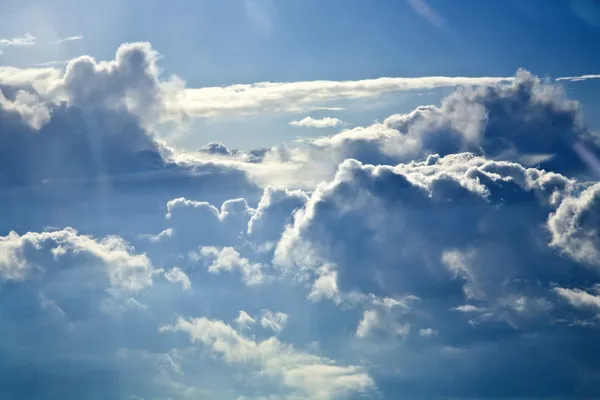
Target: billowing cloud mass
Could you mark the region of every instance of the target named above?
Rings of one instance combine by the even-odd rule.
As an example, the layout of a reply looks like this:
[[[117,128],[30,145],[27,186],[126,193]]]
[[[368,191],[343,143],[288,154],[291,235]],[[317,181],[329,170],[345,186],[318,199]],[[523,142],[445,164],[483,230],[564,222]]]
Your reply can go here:
[[[598,319],[600,312],[600,189],[596,173],[600,139],[585,125],[580,104],[567,96],[563,87],[521,69],[511,78],[383,78],[359,81],[271,83],[188,89],[180,78],[160,76],[160,55],[148,42],[122,44],[112,61],[100,61],[86,55],[69,61],[64,70],[0,68],[0,263],[0,398],[97,399],[99,394],[110,399],[374,399],[595,398],[600,397]],[[214,141],[187,153],[156,137],[157,124],[178,119],[260,111],[267,112],[303,112],[282,122],[296,118],[299,126],[343,128],[335,134],[264,148],[236,150]],[[437,104],[424,105],[371,124],[347,129],[337,118],[302,118],[311,107],[334,107],[332,103],[404,90],[459,86]]]

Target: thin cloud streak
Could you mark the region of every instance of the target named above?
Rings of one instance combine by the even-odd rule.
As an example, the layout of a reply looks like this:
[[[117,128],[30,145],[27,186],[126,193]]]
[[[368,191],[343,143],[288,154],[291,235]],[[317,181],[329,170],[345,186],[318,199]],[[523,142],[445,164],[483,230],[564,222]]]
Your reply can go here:
[[[600,79],[600,74],[585,74],[587,75],[574,76],[560,77],[555,80],[557,81],[565,81],[576,82],[594,79]]]

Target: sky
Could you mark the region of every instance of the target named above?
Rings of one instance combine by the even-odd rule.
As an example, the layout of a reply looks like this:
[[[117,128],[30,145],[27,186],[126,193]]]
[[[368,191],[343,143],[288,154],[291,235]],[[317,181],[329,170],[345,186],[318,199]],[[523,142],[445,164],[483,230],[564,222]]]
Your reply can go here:
[[[600,237],[600,3],[594,0],[519,1],[367,0],[201,0],[145,1],[0,0],[0,269],[0,399],[238,400],[447,399],[586,399],[599,397]]]

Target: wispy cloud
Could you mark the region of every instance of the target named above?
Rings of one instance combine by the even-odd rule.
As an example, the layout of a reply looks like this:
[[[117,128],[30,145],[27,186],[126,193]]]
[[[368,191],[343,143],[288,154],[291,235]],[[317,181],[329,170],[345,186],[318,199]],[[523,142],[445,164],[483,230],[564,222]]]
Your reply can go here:
[[[58,44],[66,42],[76,41],[84,39],[83,38],[83,36],[71,36],[63,38],[62,38],[50,43]]]
[[[439,14],[424,0],[407,0],[408,4],[412,7],[415,12],[434,26],[441,29],[445,22],[444,18]]]
[[[593,79],[600,79],[600,74],[585,74],[587,75],[574,76],[560,77],[555,80],[558,81],[568,81],[575,82],[588,80]]]
[[[510,77],[447,77],[432,77],[396,78],[385,77],[374,79],[347,81],[308,81],[275,83],[271,82],[262,82],[250,84],[240,84],[222,87],[188,88],[182,89],[182,81],[179,85],[170,82],[163,85],[167,109],[174,113],[184,113],[190,116],[211,116],[229,113],[240,113],[245,114],[263,111],[288,112],[301,112],[325,106],[330,106],[332,102],[375,97],[382,94],[414,90],[427,90],[446,87],[492,85],[511,82],[514,78]]]
[[[23,46],[30,46],[36,44],[36,37],[30,34],[29,32],[24,35],[6,39],[4,38],[0,38],[0,47]]]
[[[66,65],[69,61],[70,60],[53,60],[51,61],[43,62],[32,64],[31,65],[31,66],[36,67],[45,67],[62,66]]]

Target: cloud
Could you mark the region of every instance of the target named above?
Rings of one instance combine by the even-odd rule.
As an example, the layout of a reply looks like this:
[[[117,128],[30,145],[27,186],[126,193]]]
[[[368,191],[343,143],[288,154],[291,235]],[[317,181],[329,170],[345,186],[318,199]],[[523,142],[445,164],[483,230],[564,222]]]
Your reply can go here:
[[[440,28],[445,24],[443,17],[438,14],[425,0],[407,0],[412,9],[419,15],[426,20],[435,27]]]
[[[383,93],[451,87],[466,85],[493,85],[503,82],[509,82],[514,78],[506,77],[453,77],[383,78],[349,81],[261,82],[250,84],[239,84],[223,87],[185,88],[185,81],[175,76],[159,81],[158,54],[148,43],[127,43],[118,48],[115,60],[98,62],[87,55],[71,60],[63,73],[59,68],[53,71],[54,77],[42,79],[45,86],[58,87],[62,90],[44,91],[44,95],[51,97],[55,102],[60,100],[60,94],[78,105],[90,100],[89,95],[96,92],[95,101],[103,100],[105,105],[125,105],[129,110],[147,119],[179,119],[183,117],[205,117],[227,114],[246,114],[264,111],[275,112],[292,112],[322,109],[336,110],[341,108],[329,103],[339,101],[374,97]],[[43,85],[39,72],[31,72],[28,84]],[[87,85],[74,83],[79,79],[86,79]]]
[[[152,277],[156,272],[151,262],[145,254],[133,254],[134,249],[126,242],[117,236],[107,237],[99,241],[89,236],[79,234],[69,227],[63,230],[39,233],[30,232],[21,236],[13,231],[8,236],[0,237],[0,246],[2,257],[0,261],[0,278],[6,281],[22,281],[30,278],[37,273],[44,273],[43,267],[52,264],[52,260],[67,260],[71,263],[76,263],[80,259],[103,268],[111,285],[119,289],[129,291],[139,291],[152,285]],[[37,261],[42,257],[43,262]]]
[[[600,263],[600,239],[598,235],[600,228],[600,184],[595,184],[582,191],[580,195],[565,198],[555,212],[549,216],[548,226],[552,236],[551,245],[559,249],[577,261],[598,267]]]
[[[344,291],[360,290],[367,293],[388,293],[392,290],[406,291],[421,297],[413,285],[430,281],[428,292],[439,279],[457,276],[475,293],[481,291],[486,292],[485,286],[495,284],[497,277],[487,276],[487,283],[481,282],[476,270],[468,269],[468,273],[449,271],[442,261],[444,252],[459,249],[472,253],[471,264],[477,264],[483,255],[469,248],[475,240],[482,242],[484,236],[506,238],[497,233],[509,228],[515,219],[503,220],[502,213],[514,213],[512,203],[519,204],[519,210],[527,205],[540,211],[535,219],[542,224],[550,209],[549,199],[555,191],[568,190],[569,181],[562,176],[533,169],[526,169],[517,164],[489,161],[467,154],[439,158],[432,156],[425,161],[399,165],[395,167],[365,165],[350,159],[341,165],[333,181],[319,185],[313,193],[305,208],[297,213],[293,224],[286,229],[276,248],[274,262],[301,274],[309,273],[316,277],[323,263],[334,267],[337,272],[337,287]],[[425,262],[429,267],[422,270],[415,267]],[[399,288],[388,287],[393,282],[399,282]],[[400,269],[394,266],[401,262],[407,267]],[[460,233],[454,231],[457,223],[461,225]],[[435,222],[435,234],[428,229]],[[400,254],[393,251],[398,245],[401,249]],[[430,275],[437,267],[437,277]],[[492,247],[485,249],[496,253]]]
[[[516,161],[528,166],[538,165],[542,168],[564,173],[589,170],[587,163],[582,160],[573,147],[576,143],[583,142],[592,153],[600,152],[593,135],[584,127],[578,103],[567,99],[561,87],[541,82],[527,71],[519,71],[512,84],[470,89],[458,89],[442,100],[441,106],[421,106],[407,114],[392,115],[381,123],[346,130],[332,136],[306,140],[309,146],[307,157],[319,163],[329,162],[334,165],[348,158],[354,158],[366,163],[394,165],[398,163],[424,158],[431,154],[443,155],[466,151],[482,154],[490,158]]]
[[[508,82],[513,78],[501,77],[434,77],[412,78],[385,78],[351,81],[314,81],[283,83],[262,82],[251,84],[241,84],[224,87],[215,87],[180,89],[167,94],[167,111],[176,114],[182,111],[191,116],[205,117],[228,113],[252,113],[261,111],[280,112],[297,112],[325,105],[329,102],[342,100],[374,97],[380,94],[418,89],[429,89],[467,85],[492,85],[502,82]]]
[[[424,337],[429,337],[436,336],[438,333],[438,331],[430,328],[422,328],[420,329],[419,330],[419,336]]]
[[[53,60],[49,61],[32,64],[32,66],[37,67],[48,67],[59,66],[63,66],[69,63],[70,60]]]
[[[241,257],[239,253],[232,247],[224,247],[220,249],[215,247],[209,247],[205,246],[200,248],[199,252],[193,257],[199,261],[206,261],[208,264],[207,268],[209,272],[217,274],[224,271],[231,272],[238,269],[242,274],[243,279],[245,283],[251,286],[258,285],[265,283],[266,277],[263,271],[262,265],[258,263],[251,263],[247,258]]]
[[[250,237],[257,240],[266,241],[270,241],[278,239],[283,231],[284,227],[291,221],[295,212],[303,207],[308,200],[307,194],[300,190],[289,190],[283,187],[278,187],[268,186],[264,191],[256,210],[248,222],[248,227],[247,231]]]
[[[36,37],[35,37],[29,33],[24,34],[26,35],[14,37],[13,38],[5,39],[0,38],[0,47],[23,46],[33,46],[36,42]]]
[[[359,324],[356,330],[356,336],[359,338],[364,338],[378,326],[380,322],[378,313],[374,310],[368,310],[364,312],[362,319]]]
[[[241,310],[238,316],[235,321],[237,325],[243,328],[256,323],[256,320],[250,316],[247,312]]]
[[[160,328],[164,332],[182,332],[187,333],[192,341],[203,345],[215,354],[221,356],[227,364],[244,364],[254,368],[259,368],[265,376],[280,380],[282,385],[292,390],[292,394],[318,399],[327,399],[367,391],[373,387],[373,380],[359,366],[338,366],[332,360],[300,351],[274,337],[258,342],[244,336],[230,326],[219,320],[212,320],[203,318],[187,319],[179,318],[175,324]]]
[[[588,80],[593,79],[600,79],[600,74],[585,74],[587,75],[573,76],[569,76],[556,78],[556,81],[567,81],[576,82]]]
[[[191,290],[191,283],[189,278],[179,267],[175,267],[169,271],[165,272],[165,278],[169,281],[173,283],[181,283],[183,290]]]
[[[575,307],[584,308],[588,308],[600,310],[600,296],[595,295],[579,289],[555,288],[556,293],[560,296],[564,298],[568,303]]]
[[[70,36],[68,37],[61,38],[52,43],[54,43],[58,44],[62,43],[74,41],[78,41],[83,39],[85,37],[81,36]]]
[[[301,127],[314,128],[330,128],[340,126],[344,122],[337,118],[326,117],[319,119],[315,119],[309,116],[301,120],[295,120],[288,123],[293,126]]]
[[[260,321],[262,328],[269,329],[276,333],[278,333],[282,331],[286,324],[288,319],[288,315],[284,313],[280,312],[273,312],[269,310],[263,310],[263,312]]]

